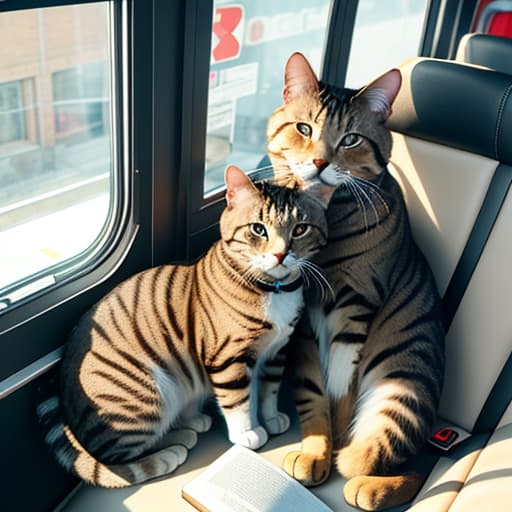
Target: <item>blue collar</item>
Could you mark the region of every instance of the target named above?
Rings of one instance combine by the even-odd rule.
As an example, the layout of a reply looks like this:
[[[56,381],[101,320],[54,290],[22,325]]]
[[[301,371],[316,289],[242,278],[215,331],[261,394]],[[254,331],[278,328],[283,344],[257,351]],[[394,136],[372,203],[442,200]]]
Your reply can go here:
[[[256,286],[263,291],[277,293],[294,291],[298,289],[302,286],[302,277],[300,276],[293,281],[289,283],[284,284],[279,280],[272,282],[268,282],[257,279],[255,281]]]

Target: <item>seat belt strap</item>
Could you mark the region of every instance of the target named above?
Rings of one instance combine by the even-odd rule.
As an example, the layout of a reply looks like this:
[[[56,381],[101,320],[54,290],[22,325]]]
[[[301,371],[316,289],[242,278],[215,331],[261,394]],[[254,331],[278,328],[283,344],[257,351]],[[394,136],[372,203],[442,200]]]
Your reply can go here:
[[[502,416],[512,400],[512,352],[511,352],[487,398],[474,425],[473,434],[477,434],[487,432],[493,432],[497,426]]]
[[[454,317],[485,246],[506,197],[512,181],[512,167],[504,164],[499,164],[493,176],[469,237],[449,283],[443,298],[443,308],[445,329],[447,332]]]

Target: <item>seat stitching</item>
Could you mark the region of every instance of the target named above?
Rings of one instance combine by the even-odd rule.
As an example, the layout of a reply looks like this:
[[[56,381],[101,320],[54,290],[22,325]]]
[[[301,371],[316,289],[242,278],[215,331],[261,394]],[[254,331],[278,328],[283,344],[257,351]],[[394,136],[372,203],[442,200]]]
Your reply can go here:
[[[502,98],[499,109],[498,114],[495,135],[495,153],[496,159],[500,160],[498,148],[499,132],[500,127],[504,109],[507,100],[512,90],[512,85],[509,85]]]

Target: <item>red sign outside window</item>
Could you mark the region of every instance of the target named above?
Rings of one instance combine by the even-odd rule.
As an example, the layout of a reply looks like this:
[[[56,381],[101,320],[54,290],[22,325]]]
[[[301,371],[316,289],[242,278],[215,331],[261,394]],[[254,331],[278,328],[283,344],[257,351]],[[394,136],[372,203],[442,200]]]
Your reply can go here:
[[[216,8],[213,21],[212,62],[216,63],[237,58],[240,54],[242,42],[243,30],[243,8],[239,5],[229,5]]]

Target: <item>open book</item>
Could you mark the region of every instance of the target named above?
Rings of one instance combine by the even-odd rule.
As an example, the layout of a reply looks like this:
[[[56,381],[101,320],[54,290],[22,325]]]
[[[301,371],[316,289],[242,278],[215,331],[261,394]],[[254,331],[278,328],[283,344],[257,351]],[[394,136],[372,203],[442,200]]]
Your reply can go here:
[[[296,512],[300,511],[317,512],[331,512],[333,511],[307,489],[279,468],[256,453],[239,445],[235,445],[212,463],[206,470],[193,480],[184,486],[182,493],[182,497],[201,512]]]

